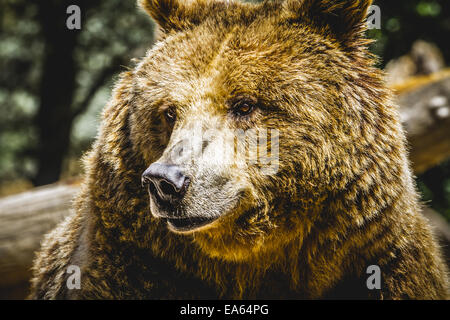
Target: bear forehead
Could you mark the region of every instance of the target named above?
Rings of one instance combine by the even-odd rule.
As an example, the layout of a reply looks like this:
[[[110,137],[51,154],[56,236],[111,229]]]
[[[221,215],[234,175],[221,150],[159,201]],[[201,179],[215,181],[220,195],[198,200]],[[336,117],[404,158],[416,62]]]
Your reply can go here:
[[[332,43],[322,36],[311,33],[306,26],[292,27],[280,24],[275,20],[264,16],[249,23],[229,23],[216,26],[209,19],[202,24],[191,29],[173,34],[156,43],[135,71],[136,83],[140,90],[155,99],[162,98],[169,93],[175,101],[202,94],[213,97],[219,94],[225,99],[234,95],[248,93],[270,101],[277,91],[283,91],[288,86],[295,86],[300,90],[308,91],[309,84],[327,77],[336,82],[336,75],[333,71],[334,60],[338,61],[341,53]]]

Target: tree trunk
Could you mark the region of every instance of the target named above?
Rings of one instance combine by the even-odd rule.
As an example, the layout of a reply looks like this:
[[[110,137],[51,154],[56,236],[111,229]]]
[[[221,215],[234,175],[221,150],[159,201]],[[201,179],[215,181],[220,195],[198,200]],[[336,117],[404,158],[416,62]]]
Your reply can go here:
[[[71,108],[75,87],[76,66],[74,58],[74,51],[80,30],[69,30],[66,26],[66,8],[70,5],[69,1],[41,1],[39,5],[39,18],[45,45],[45,55],[43,65],[43,73],[41,82],[40,95],[41,99],[39,109],[35,120],[38,131],[37,160],[38,170],[32,182],[37,186],[44,185],[58,181],[61,173],[63,160],[70,143],[70,135],[73,119],[71,113]]]

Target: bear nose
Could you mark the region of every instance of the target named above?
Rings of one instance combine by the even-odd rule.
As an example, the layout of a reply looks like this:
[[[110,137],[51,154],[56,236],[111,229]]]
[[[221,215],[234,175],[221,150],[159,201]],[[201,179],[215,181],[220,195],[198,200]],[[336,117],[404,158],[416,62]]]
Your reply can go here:
[[[150,193],[157,199],[164,202],[169,202],[172,204],[182,199],[188,187],[190,180],[182,171],[178,166],[160,163],[154,163],[145,170],[142,176],[142,184],[149,184]]]

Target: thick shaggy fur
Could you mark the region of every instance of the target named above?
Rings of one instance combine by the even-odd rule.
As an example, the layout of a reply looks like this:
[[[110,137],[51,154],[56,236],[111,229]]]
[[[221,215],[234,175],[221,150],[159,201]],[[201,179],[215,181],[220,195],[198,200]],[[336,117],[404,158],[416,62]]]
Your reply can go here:
[[[448,283],[445,266],[421,209],[408,164],[405,140],[395,105],[366,46],[364,18],[371,1],[284,0],[253,4],[216,0],[141,0],[141,6],[160,24],[159,40],[133,70],[122,74],[109,104],[104,110],[101,130],[93,149],[85,158],[86,174],[83,190],[77,199],[74,214],[47,236],[35,261],[31,299],[223,298],[325,298],[446,299]],[[169,229],[166,222],[150,212],[148,191],[141,186],[141,175],[150,164],[163,158],[192,122],[207,126],[220,123],[224,129],[275,128],[279,130],[279,170],[273,174],[263,174],[256,166],[248,165],[242,170],[231,165],[199,175],[195,166],[184,166],[193,178],[183,208],[185,214],[221,214],[221,218],[210,226],[190,233],[179,233]],[[239,118],[231,114],[229,101],[244,95],[257,101],[257,109],[252,115]],[[367,290],[367,267],[375,264],[381,268],[382,285],[380,290]],[[68,265],[79,265],[82,273],[81,290],[67,290]],[[162,114],[169,107],[175,107],[178,119],[172,127]],[[214,185],[213,181],[228,181],[227,187]]]

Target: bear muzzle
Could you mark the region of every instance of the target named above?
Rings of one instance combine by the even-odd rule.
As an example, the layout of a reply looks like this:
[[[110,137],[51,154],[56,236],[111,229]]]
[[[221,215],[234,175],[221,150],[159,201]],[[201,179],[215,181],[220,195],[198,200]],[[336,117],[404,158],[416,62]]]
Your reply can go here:
[[[149,166],[142,175],[142,184],[148,188],[151,204],[151,213],[155,216],[166,220],[169,226],[173,231],[182,232],[192,231],[213,222],[217,218],[180,215],[178,208],[190,184],[190,178],[186,176],[180,168],[176,165],[160,163],[156,162]]]
[[[183,198],[189,186],[190,180],[182,171],[178,166],[174,165],[164,164],[156,162],[149,166],[143,174],[142,179],[143,184],[148,184],[150,192],[159,203],[173,206],[176,206]]]

